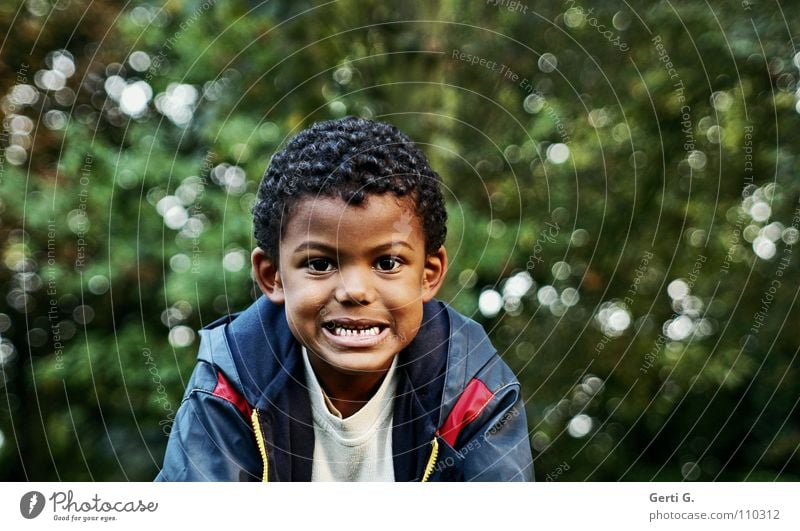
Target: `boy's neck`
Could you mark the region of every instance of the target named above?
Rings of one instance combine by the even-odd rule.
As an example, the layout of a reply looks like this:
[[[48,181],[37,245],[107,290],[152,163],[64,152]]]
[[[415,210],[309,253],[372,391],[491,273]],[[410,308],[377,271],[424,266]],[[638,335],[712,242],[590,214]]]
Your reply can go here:
[[[347,418],[360,410],[375,394],[381,385],[390,367],[388,367],[379,372],[368,372],[356,374],[342,374],[335,371],[317,356],[309,352],[309,360],[318,382],[332,404],[341,414],[343,418]]]

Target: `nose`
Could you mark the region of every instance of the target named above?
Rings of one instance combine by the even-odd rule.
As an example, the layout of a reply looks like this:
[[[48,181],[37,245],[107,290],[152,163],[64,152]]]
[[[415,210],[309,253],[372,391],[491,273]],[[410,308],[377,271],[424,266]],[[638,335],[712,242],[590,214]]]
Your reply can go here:
[[[371,282],[371,270],[366,270],[360,267],[348,267],[339,269],[338,277],[339,281],[335,291],[335,297],[338,302],[342,304],[356,304],[365,305],[374,302],[375,298],[375,291]]]

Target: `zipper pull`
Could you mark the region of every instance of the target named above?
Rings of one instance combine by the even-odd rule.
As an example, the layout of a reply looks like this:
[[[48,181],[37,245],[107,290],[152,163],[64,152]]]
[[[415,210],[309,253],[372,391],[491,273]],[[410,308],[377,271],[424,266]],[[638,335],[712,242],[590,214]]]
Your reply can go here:
[[[422,478],[421,482],[428,482],[428,481],[434,470],[438,456],[439,448],[438,440],[435,435],[434,438],[431,442],[432,448],[430,456],[425,468],[425,471]]]

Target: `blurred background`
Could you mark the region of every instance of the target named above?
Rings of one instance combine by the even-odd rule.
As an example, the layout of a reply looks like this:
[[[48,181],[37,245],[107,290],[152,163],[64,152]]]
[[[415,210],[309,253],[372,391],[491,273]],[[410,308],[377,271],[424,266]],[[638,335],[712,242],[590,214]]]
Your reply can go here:
[[[158,472],[172,421],[195,360],[200,326],[248,305],[255,295],[248,264],[252,246],[250,209],[269,158],[291,136],[317,120],[356,115],[392,122],[419,142],[444,180],[450,216],[448,248],[452,264],[442,298],[482,324],[523,385],[538,481],[659,480],[799,480],[800,472],[798,278],[800,57],[793,36],[800,34],[800,16],[787,2],[590,1],[299,2],[226,0],[143,2],[16,0],[0,4],[0,259],[0,478],[7,480],[150,480]]]

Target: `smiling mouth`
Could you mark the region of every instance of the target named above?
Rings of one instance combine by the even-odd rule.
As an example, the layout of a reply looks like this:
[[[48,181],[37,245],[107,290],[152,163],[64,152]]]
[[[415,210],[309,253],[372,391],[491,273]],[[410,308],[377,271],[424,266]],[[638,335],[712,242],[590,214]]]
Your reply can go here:
[[[379,323],[365,323],[341,321],[334,320],[323,323],[323,327],[334,335],[343,337],[354,336],[378,336],[387,325]]]
[[[322,327],[331,339],[342,346],[368,346],[379,340],[385,336],[389,329],[389,325],[375,321],[344,319],[334,319],[323,323]]]

